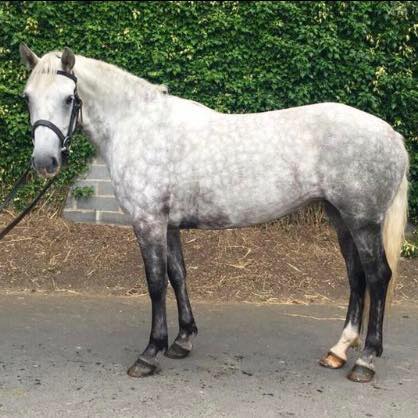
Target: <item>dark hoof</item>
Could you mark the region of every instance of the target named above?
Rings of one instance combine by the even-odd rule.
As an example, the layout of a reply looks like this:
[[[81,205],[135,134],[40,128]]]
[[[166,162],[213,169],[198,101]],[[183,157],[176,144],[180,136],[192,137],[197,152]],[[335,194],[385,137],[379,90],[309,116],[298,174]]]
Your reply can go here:
[[[367,367],[359,365],[355,365],[351,371],[348,375],[347,378],[353,382],[366,383],[370,382],[373,378],[375,374],[375,371]]]
[[[319,364],[324,367],[332,369],[337,369],[341,368],[345,365],[346,361],[333,353],[330,351],[319,360]]]
[[[151,362],[148,361],[144,359],[138,358],[136,362],[129,368],[127,372],[129,376],[137,378],[140,377],[144,377],[152,375],[157,373],[161,370],[157,361]]]
[[[174,341],[170,348],[165,352],[165,356],[172,359],[181,359],[186,357],[190,354],[191,350],[191,345],[190,343],[190,348],[187,347],[187,348],[179,344],[178,342]]]

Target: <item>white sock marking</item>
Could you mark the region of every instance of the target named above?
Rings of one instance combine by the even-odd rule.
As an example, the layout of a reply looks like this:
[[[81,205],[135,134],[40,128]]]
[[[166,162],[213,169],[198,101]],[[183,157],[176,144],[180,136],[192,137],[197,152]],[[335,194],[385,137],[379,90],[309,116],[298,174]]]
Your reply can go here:
[[[345,327],[339,340],[330,350],[333,353],[342,359],[347,360],[346,352],[348,348],[354,344],[359,337],[359,332],[357,327],[355,327],[349,322],[346,327]]]

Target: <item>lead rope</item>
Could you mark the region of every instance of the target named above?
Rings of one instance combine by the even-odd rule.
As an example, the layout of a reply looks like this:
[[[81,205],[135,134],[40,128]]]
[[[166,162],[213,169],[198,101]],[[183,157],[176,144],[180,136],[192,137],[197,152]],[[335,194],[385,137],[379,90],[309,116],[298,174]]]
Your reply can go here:
[[[0,213],[4,208],[8,206],[8,205],[15,196],[20,186],[26,182],[26,178],[31,169],[30,163],[29,161],[28,167],[23,173],[20,177],[15,183],[10,192],[7,196],[4,201],[0,206]]]
[[[58,177],[52,177],[34,199],[29,206],[28,206],[11,222],[0,232],[0,240],[2,240],[22,219],[29,213],[55,181]],[[5,201],[0,207],[0,212],[8,204],[15,195],[19,186],[25,182],[26,176],[31,169],[29,166],[24,173],[15,184],[15,185],[12,191],[7,197]]]

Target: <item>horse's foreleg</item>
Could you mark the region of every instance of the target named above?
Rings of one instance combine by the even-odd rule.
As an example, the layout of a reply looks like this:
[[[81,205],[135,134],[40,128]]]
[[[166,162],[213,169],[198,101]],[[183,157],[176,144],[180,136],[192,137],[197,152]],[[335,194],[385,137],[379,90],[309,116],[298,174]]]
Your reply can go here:
[[[374,356],[380,357],[383,351],[382,340],[382,332],[386,297],[388,286],[392,273],[387,261],[382,239],[381,225],[373,225],[355,232],[353,234],[359,254],[365,273],[367,286],[370,296],[370,308],[367,333],[364,349],[348,377],[351,380],[358,382],[367,382],[371,380],[375,373],[375,368],[373,362]]]
[[[354,242],[351,234],[337,213],[332,214],[328,207],[327,212],[330,216],[336,229],[341,251],[345,260],[350,287],[350,296],[346,319],[341,337],[335,345],[321,358],[320,363],[322,366],[334,369],[341,368],[346,363],[347,357],[347,350],[359,343],[359,338],[363,313],[366,281],[362,265]]]
[[[159,370],[159,365],[157,360],[157,356],[160,351],[165,351],[168,346],[168,340],[166,316],[166,296],[167,282],[166,277],[167,271],[166,267],[167,263],[167,226],[162,224],[155,225],[139,228],[135,227],[134,230],[138,239],[144,263],[146,276],[150,298],[152,303],[152,325],[149,342],[146,348],[133,365],[128,369],[128,374],[133,377],[139,377],[151,375]]]
[[[175,340],[166,353],[167,357],[179,359],[185,357],[192,351],[192,339],[197,334],[197,330],[187,292],[186,281],[186,271],[183,256],[179,229],[168,229],[167,238],[168,249],[167,254],[167,269],[170,282],[174,290],[177,302],[179,326],[179,333]]]

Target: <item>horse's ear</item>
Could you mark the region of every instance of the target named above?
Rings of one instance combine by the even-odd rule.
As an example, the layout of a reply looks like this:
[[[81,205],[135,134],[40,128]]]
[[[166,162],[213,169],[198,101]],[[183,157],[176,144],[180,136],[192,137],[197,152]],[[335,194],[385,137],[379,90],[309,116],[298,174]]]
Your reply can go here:
[[[19,50],[22,61],[27,68],[31,70],[34,68],[39,60],[38,56],[24,43],[20,43]]]
[[[72,70],[75,64],[75,56],[73,52],[70,48],[66,47],[65,47],[61,58],[63,70],[69,72]]]

